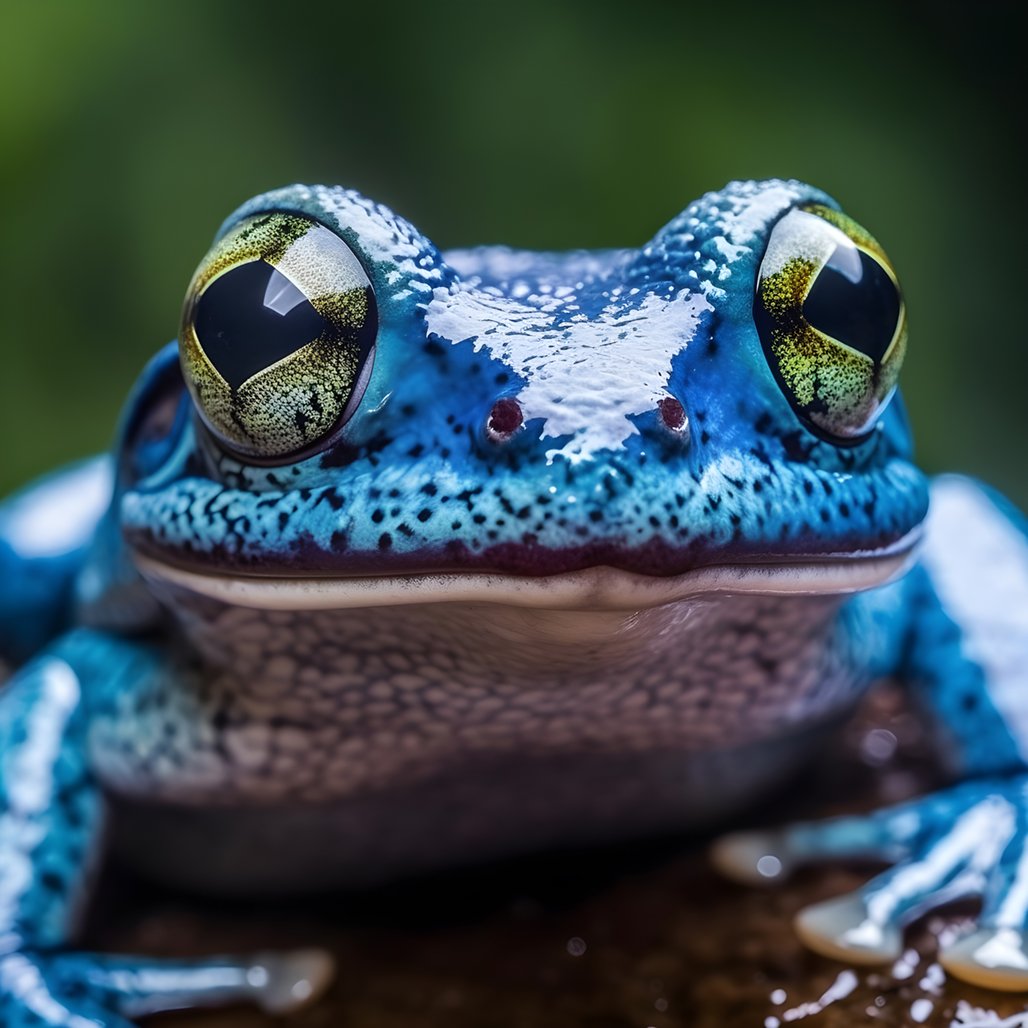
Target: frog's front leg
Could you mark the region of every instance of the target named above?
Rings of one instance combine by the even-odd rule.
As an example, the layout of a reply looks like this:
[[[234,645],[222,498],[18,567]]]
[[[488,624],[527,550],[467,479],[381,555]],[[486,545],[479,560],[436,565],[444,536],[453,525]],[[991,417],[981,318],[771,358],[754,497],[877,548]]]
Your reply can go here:
[[[853,961],[884,962],[900,955],[902,926],[917,914],[958,896],[980,896],[984,903],[975,932],[944,946],[939,959],[953,975],[993,989],[1028,990],[1028,558],[1028,532],[1020,515],[1001,499],[969,480],[952,477],[935,482],[921,561],[907,579],[861,601],[897,629],[891,671],[905,679],[939,735],[940,750],[955,776],[970,780],[946,791],[867,816],[793,825],[779,831],[739,833],[717,841],[714,862],[732,877],[751,882],[779,880],[800,863],[858,857],[880,859],[894,865],[855,893],[808,908],[797,916],[797,930],[806,943],[821,953]]]
[[[105,816],[104,798],[88,767],[86,740],[89,674],[101,652],[109,660],[133,659],[138,663],[140,647],[85,631],[66,637],[0,687],[0,1023],[9,1028],[45,1025],[69,1028],[125,1028],[127,1017],[169,1009],[251,999],[273,1013],[299,1006],[323,988],[332,974],[329,957],[316,951],[176,961],[70,952],[66,947],[73,936],[100,854]]]
[[[712,850],[715,864],[728,876],[752,885],[774,885],[802,864],[845,859],[873,859],[894,864],[855,892],[801,910],[795,921],[797,933],[810,948],[836,959],[873,964],[895,960],[902,953],[902,929],[907,922],[925,910],[961,896],[981,896],[984,900],[976,931],[943,947],[939,960],[955,976],[986,987],[1019,991],[1028,987],[1028,778],[1021,774],[1010,778],[968,782],[952,789],[867,815],[793,824],[776,831],[735,833],[719,839]]]

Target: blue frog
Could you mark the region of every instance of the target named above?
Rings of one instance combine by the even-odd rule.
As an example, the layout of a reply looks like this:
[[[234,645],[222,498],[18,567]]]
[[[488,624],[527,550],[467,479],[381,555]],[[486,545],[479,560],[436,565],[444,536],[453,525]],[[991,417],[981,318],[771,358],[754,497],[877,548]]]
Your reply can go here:
[[[639,249],[552,254],[489,247],[441,253],[408,222],[348,189],[294,186],[253,198],[226,221],[188,288],[179,338],[150,361],[128,402],[114,452],[43,480],[0,507],[0,650],[9,676],[0,693],[0,1021],[7,1026],[120,1026],[149,1011],[246,999],[283,1012],[317,995],[332,975],[330,958],[315,950],[171,961],[75,951],[75,927],[105,845],[155,878],[201,892],[262,896],[361,883],[519,851],[720,825],[792,773],[876,678],[902,678],[932,729],[956,785],[948,791],[866,816],[725,836],[713,848],[718,866],[747,881],[779,878],[801,861],[871,854],[894,865],[857,893],[802,911],[796,929],[813,948],[854,961],[885,961],[898,954],[905,919],[958,893],[985,897],[977,930],[943,949],[953,975],[998,988],[1028,989],[1028,543],[1025,522],[1003,499],[964,477],[929,480],[915,467],[897,379],[907,343],[907,316],[895,271],[879,244],[823,193],[795,181],[737,182],[697,200]]]

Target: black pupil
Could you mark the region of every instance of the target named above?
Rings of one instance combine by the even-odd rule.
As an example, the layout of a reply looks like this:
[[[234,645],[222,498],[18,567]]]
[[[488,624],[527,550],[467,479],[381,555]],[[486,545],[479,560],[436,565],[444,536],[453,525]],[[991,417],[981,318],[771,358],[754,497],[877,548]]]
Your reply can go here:
[[[900,298],[896,285],[877,261],[860,249],[839,246],[820,272],[803,304],[803,311],[808,324],[844,344],[865,354],[876,362],[880,362],[893,339],[900,312]]]
[[[213,281],[198,300],[194,316],[194,328],[205,353],[219,373],[234,390],[254,375],[331,330],[329,324],[294,285],[271,265],[261,259],[235,267]]]

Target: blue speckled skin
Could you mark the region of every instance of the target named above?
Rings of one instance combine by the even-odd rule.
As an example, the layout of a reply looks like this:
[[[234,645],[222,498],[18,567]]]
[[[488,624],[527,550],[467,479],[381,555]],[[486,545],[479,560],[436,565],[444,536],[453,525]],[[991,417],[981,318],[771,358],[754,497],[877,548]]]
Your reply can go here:
[[[844,714],[874,677],[902,675],[922,702],[956,775],[1009,775],[915,807],[920,832],[903,853],[916,863],[960,812],[1001,796],[1025,821],[1020,778],[1028,736],[1023,687],[1028,563],[1023,522],[1001,500],[961,478],[930,485],[912,462],[909,430],[897,396],[863,440],[838,446],[802,423],[774,378],[753,322],[754,284],[771,227],[797,204],[835,202],[799,182],[738,182],[695,202],[638,250],[553,255],[487,248],[442,254],[404,219],[348,190],[295,186],[250,200],[221,229],[268,210],[302,213],[341,235],[369,274],[380,322],[366,392],[342,429],[298,460],[250,464],[224,450],[193,414],[173,343],[146,368],[124,414],[113,465],[95,461],[86,472],[111,503],[77,509],[71,475],[0,507],[0,654],[15,671],[0,692],[0,1021],[5,1025],[122,1025],[136,1013],[260,994],[246,982],[247,960],[188,965],[77,954],[68,950],[108,821],[136,817],[200,886],[218,888],[245,874],[224,857],[236,836],[270,851],[248,886],[307,875],[303,846],[278,854],[263,835],[284,824],[340,865],[376,862],[399,869],[513,847],[498,816],[485,817],[492,793],[517,810],[514,765],[551,806],[510,829],[541,845],[635,831],[708,822],[791,766],[784,753]],[[262,599],[235,602],[196,584],[284,583],[497,583],[466,603],[388,599],[375,609],[320,601],[310,613]],[[1025,833],[1018,827],[991,872],[984,925],[997,910],[1021,932],[1026,911],[1000,902],[1012,892]],[[379,825],[428,811],[440,850],[419,862],[413,833],[379,845]],[[570,601],[522,601],[502,591],[522,583],[592,582]],[[641,791],[569,820],[608,772]],[[490,413],[501,399],[517,400],[525,424],[508,439],[489,434]],[[29,521],[45,536],[46,524],[75,523],[65,545],[26,543]],[[681,589],[657,603],[626,592],[649,582]],[[689,431],[669,426],[660,402],[679,400]],[[888,827],[861,848],[897,853],[897,837]],[[115,824],[112,835],[146,863],[145,848]],[[832,833],[796,849],[846,851]],[[535,605],[545,636],[534,649],[528,607]],[[994,589],[986,559],[1010,560]],[[567,795],[544,795],[557,767]],[[903,910],[943,889],[935,878]]]
[[[752,290],[767,227],[791,205],[827,198],[800,184],[757,187],[744,183],[694,204],[640,250],[583,256],[543,256],[529,263],[491,250],[455,255],[461,277],[411,225],[349,191],[291,188],[251,200],[227,223],[269,209],[303,212],[337,229],[363,260],[375,287],[381,321],[373,374],[360,407],[335,444],[297,464],[257,469],[209,452],[207,476],[181,472],[165,489],[132,491],[122,503],[122,524],[131,544],[168,558],[264,573],[420,571],[455,566],[545,575],[603,563],[661,576],[701,564],[766,556],[875,549],[894,543],[921,521],[927,501],[927,484],[909,461],[909,439],[899,403],[893,405],[869,440],[855,447],[835,448],[802,431],[769,370],[753,327]],[[512,447],[492,448],[482,434],[490,408],[500,396],[521,398],[527,427]],[[687,395],[692,445],[678,447],[660,432],[654,408],[659,397]],[[612,366],[594,369],[566,358],[576,345]],[[758,201],[768,207],[752,225],[746,217]]]

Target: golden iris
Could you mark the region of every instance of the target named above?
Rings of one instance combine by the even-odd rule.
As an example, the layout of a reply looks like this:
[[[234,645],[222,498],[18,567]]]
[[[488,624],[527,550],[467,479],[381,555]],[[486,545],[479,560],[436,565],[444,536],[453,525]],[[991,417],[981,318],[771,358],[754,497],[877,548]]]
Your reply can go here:
[[[754,316],[768,362],[795,410],[816,429],[839,441],[857,441],[868,432],[894,392],[906,348],[906,313],[895,272],[878,242],[850,217],[822,205],[809,205],[789,211],[773,228],[757,279]]]
[[[207,427],[228,447],[246,458],[275,460],[303,451],[332,435],[353,405],[377,333],[377,310],[370,280],[354,253],[340,237],[319,223],[295,214],[270,213],[243,220],[218,240],[199,266],[187,291],[179,343],[182,369],[197,408]]]

